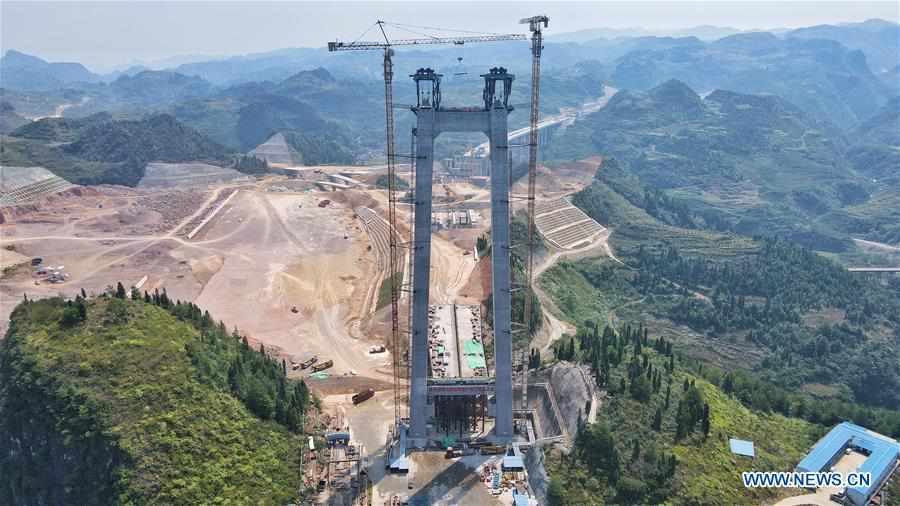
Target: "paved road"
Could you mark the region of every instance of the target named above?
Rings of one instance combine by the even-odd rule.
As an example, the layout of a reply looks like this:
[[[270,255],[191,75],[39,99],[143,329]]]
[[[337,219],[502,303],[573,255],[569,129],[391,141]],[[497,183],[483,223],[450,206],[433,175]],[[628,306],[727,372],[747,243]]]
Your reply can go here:
[[[579,108],[564,111],[557,115],[546,117],[538,123],[538,130],[551,126],[563,123],[573,123],[580,115],[589,114],[603,108],[619,89],[608,86],[604,86],[603,90],[604,94],[595,100],[582,104]],[[484,142],[466,153],[466,156],[481,155],[486,155],[489,150],[489,142]],[[508,135],[508,140],[510,141],[528,134],[530,130],[530,126],[511,131]]]

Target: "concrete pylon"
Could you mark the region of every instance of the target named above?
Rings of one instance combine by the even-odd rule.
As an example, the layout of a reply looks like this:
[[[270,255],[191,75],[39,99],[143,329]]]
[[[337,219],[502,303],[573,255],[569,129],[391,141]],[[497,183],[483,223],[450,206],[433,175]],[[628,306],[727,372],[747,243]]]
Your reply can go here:
[[[484,132],[487,136],[491,147],[492,275],[493,326],[495,338],[495,439],[508,440],[513,436],[512,338],[511,327],[510,226],[508,143],[508,114],[513,110],[507,103],[513,77],[500,67],[485,75],[484,108],[445,108],[440,105],[440,76],[429,69],[420,69],[413,77],[417,85],[418,105],[411,110],[417,115],[416,134],[416,174],[414,204],[414,224],[415,238],[413,257],[412,332],[409,441],[412,446],[423,447],[427,441],[427,422],[434,412],[428,394],[429,330],[429,300],[432,196],[434,141],[442,132]]]
[[[422,446],[427,435],[427,421],[432,411],[427,404],[427,386],[429,351],[428,346],[428,333],[429,329],[428,312],[430,289],[431,224],[432,204],[433,156],[433,147],[435,136],[435,110],[428,108],[420,108],[416,111],[417,117],[416,142],[416,174],[414,196],[414,233],[415,241],[413,245],[412,341],[411,355],[412,359],[410,393],[410,438],[414,446]]]
[[[492,274],[492,297],[495,352],[495,435],[499,438],[511,438],[513,434],[512,403],[513,398],[512,369],[511,294],[510,249],[510,202],[509,198],[510,168],[508,162],[508,148],[507,108],[497,101],[490,111],[490,129],[488,133],[490,144],[491,172],[490,184],[491,214]]]

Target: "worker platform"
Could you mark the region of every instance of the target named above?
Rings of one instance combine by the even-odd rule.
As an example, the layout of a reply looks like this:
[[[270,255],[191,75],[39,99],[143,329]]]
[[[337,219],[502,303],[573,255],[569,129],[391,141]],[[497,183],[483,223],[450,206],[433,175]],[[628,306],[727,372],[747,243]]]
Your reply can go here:
[[[428,324],[429,376],[427,382],[426,412],[434,418],[436,425],[429,438],[455,433],[462,438],[483,436],[486,428],[492,425],[485,422],[486,415],[493,410],[488,396],[494,394],[495,382],[489,371],[485,354],[483,322],[480,305],[431,304],[428,311]]]
[[[429,306],[429,330],[430,384],[434,385],[446,383],[440,380],[452,380],[448,383],[455,383],[455,380],[472,378],[489,380],[483,340],[483,332],[480,306],[476,305],[438,304]]]

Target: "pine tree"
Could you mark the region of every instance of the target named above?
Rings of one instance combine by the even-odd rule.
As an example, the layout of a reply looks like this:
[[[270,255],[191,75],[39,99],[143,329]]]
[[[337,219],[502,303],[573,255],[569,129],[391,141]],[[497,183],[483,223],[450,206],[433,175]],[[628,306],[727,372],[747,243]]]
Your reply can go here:
[[[704,435],[704,439],[708,437],[710,430],[710,409],[708,403],[704,403],[702,417],[702,430]]]
[[[725,375],[722,386],[722,390],[727,394],[731,394],[734,390],[734,383],[733,376],[729,373]]]
[[[117,283],[115,297],[121,299],[125,299],[126,295],[126,292],[124,287],[122,283],[119,281]]]
[[[662,415],[662,410],[659,408],[657,408],[654,417],[652,425],[653,430],[657,431],[661,431]]]
[[[82,322],[86,319],[87,311],[86,305],[84,299],[79,297],[75,299],[78,312],[79,318]]]
[[[687,428],[685,422],[684,411],[683,406],[680,401],[676,413],[676,429],[675,440],[678,441],[682,439],[686,436],[687,432]]]

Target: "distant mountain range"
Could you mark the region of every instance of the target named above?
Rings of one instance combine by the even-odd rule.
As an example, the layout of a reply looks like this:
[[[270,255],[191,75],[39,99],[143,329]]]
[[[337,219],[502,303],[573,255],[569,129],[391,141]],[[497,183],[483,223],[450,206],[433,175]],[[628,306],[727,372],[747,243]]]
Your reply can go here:
[[[598,29],[551,37],[546,44],[542,81],[542,106],[544,115],[599,97],[603,83],[624,90],[599,117],[613,121],[626,137],[634,129],[643,135],[652,125],[679,117],[703,131],[708,128],[714,134],[695,142],[715,152],[740,145],[733,132],[721,138],[718,128],[736,128],[740,135],[756,134],[764,150],[777,150],[770,163],[785,164],[779,157],[801,143],[824,174],[846,169],[870,179],[885,179],[884,169],[868,171],[863,166],[885,167],[894,162],[896,102],[891,99],[900,93],[898,51],[900,24],[874,19],[863,23],[819,26],[773,32],[747,32],[725,27],[702,26],[658,36],[657,32]],[[278,133],[290,141],[297,159],[320,162],[377,159],[383,155],[383,97],[380,56],[369,52],[329,53],[323,48],[288,48],[263,53],[188,62],[161,71],[139,66],[101,76],[76,63],[53,63],[9,49],[0,61],[0,131],[22,140],[29,119],[52,116],[108,118],[110,124],[120,121],[140,122],[163,114],[227,152],[249,152]],[[526,43],[508,42],[464,47],[397,50],[395,74],[395,101],[404,105],[415,102],[413,83],[404,76],[426,65],[444,73],[444,103],[458,105],[479,102],[482,71],[500,63],[518,75],[513,87],[513,103],[528,103],[530,58]],[[604,127],[587,118],[569,131],[579,142],[564,142],[550,150],[561,156],[645,148],[658,145],[633,138],[619,146],[610,141]],[[776,110],[780,112],[756,118],[783,127],[784,140],[724,122],[737,117],[734,109],[724,118],[713,112],[731,92],[756,111]],[[25,144],[36,151],[16,151],[24,160],[60,162],[29,138]],[[397,114],[397,131],[402,144],[413,122],[412,114]],[[669,166],[657,174],[661,178],[690,177],[690,164],[672,173]],[[111,140],[100,130],[81,130],[66,142],[88,142],[87,133]],[[509,120],[514,127],[525,126],[527,108],[518,107]],[[825,188],[827,206],[839,205],[837,188]],[[465,144],[469,138],[455,138],[438,145],[443,157],[451,144]],[[620,109],[638,117],[612,117]],[[98,174],[90,169],[82,181],[92,180]],[[699,166],[709,167],[709,160],[692,160]],[[660,86],[674,79],[684,84]],[[47,129],[50,122],[42,121],[39,129]],[[63,153],[66,160],[81,154]],[[705,101],[696,96],[710,94]]]
[[[323,48],[287,48],[259,53],[226,57],[175,57],[149,64],[136,64],[103,76],[92,73],[79,64],[51,63],[10,49],[0,62],[0,69],[18,72],[13,78],[4,77],[3,88],[49,90],[55,86],[81,82],[110,82],[124,75],[133,75],[146,70],[167,70],[190,76],[200,77],[215,85],[225,85],[256,81],[280,81],[300,71],[323,67],[339,78],[362,79],[379,78],[381,74],[381,60],[365,52],[343,53],[330,53]],[[688,38],[698,41],[713,41],[736,34],[763,33],[759,31],[742,31],[731,27],[700,26],[686,29],[660,30],[599,28],[548,36],[545,48],[547,68],[570,66],[581,60],[597,60],[609,63],[622,56],[624,50],[656,49],[667,40]],[[894,22],[876,19],[860,23],[825,25],[796,29],[776,29],[767,31],[783,38],[822,39],[833,40],[849,48],[863,51],[874,74],[879,74],[897,67],[900,25]],[[487,68],[500,63],[516,72],[527,72],[529,63],[528,51],[521,51],[524,44],[515,42],[480,45],[463,48],[438,47],[412,50],[398,48],[397,69],[399,75],[410,73],[420,66],[428,66],[446,71],[458,64],[457,57],[463,57],[465,65]]]
[[[115,99],[129,104],[149,105],[151,106],[163,102],[173,102],[207,95],[211,93],[213,86],[203,79],[195,76],[189,76],[175,72],[145,70],[131,76],[123,75],[109,84],[109,90]]]
[[[859,23],[836,25],[821,25],[793,30],[786,33],[786,37],[809,39],[822,39],[833,40],[842,44],[848,48],[861,50],[866,56],[868,64],[874,73],[879,74],[895,68],[900,64],[900,26],[896,23],[878,19],[874,19]]]
[[[645,92],[623,91],[614,96],[605,108],[583,118],[552,142],[547,158],[577,159],[595,152],[615,157],[646,185],[681,201],[696,212],[705,226],[750,235],[777,234],[816,249],[840,251],[847,247],[845,234],[863,229],[850,226],[851,215],[875,222],[899,212],[889,206],[860,207],[876,194],[881,199],[900,199],[900,187],[875,181],[844,154],[852,146],[847,136],[782,98],[715,90],[703,99],[682,81],[670,80]],[[877,132],[889,132],[896,117],[896,109],[873,116],[868,131],[880,142]]]
[[[630,28],[611,28],[607,27],[595,28],[557,34],[552,34],[547,37],[548,42],[559,43],[582,43],[600,39],[634,38],[645,37],[695,37],[702,40],[713,40],[745,31],[732,27],[725,27],[709,25],[702,25],[694,27],[671,30],[653,30],[636,27]],[[754,32],[763,30],[750,30]]]
[[[765,32],[732,35],[709,43],[682,39],[681,43],[666,48],[632,51],[617,60],[610,80],[620,87],[631,89],[649,89],[669,79],[679,79],[697,90],[727,89],[747,93],[774,94],[785,98],[820,119],[828,119],[843,129],[850,129],[874,112],[887,101],[891,93],[889,87],[871,72],[861,51],[848,49],[837,42],[821,39],[780,38]]]
[[[79,63],[66,63],[62,62],[50,63],[42,59],[13,50],[8,50],[0,60],[0,76],[2,76],[2,87],[26,90],[54,90],[75,83],[93,83],[101,81],[101,76],[93,73]]]

